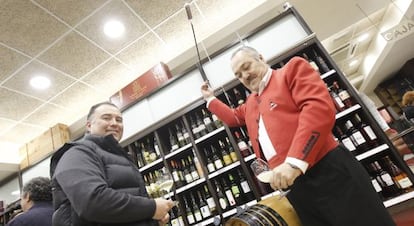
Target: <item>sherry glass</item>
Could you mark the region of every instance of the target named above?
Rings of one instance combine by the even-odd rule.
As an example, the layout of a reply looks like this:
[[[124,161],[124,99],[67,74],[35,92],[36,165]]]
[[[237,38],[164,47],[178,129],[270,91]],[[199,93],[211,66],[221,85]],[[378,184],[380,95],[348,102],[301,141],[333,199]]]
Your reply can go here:
[[[258,180],[264,183],[270,183],[271,178],[273,174],[267,163],[267,162],[262,159],[255,159],[250,165],[251,168],[254,174]],[[279,195],[280,199],[284,197],[288,194],[290,190],[286,190],[278,189],[276,190],[279,191]]]

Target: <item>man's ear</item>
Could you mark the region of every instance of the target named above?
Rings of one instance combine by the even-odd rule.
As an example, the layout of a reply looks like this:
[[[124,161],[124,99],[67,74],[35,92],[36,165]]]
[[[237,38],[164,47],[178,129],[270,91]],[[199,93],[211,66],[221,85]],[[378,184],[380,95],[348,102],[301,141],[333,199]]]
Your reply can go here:
[[[86,123],[86,128],[87,132],[90,132],[91,123],[92,122],[88,121]]]

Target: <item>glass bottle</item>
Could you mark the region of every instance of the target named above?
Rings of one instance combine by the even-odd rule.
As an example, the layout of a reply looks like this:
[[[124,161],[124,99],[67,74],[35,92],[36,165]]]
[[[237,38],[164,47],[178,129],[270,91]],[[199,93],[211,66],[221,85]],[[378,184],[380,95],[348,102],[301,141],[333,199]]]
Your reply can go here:
[[[208,111],[203,108],[202,111],[203,121],[205,126],[208,133],[212,132],[215,128],[214,129],[214,124],[210,117],[209,113],[208,112]]]
[[[330,69],[323,58],[314,50],[316,49],[313,49],[313,51],[315,58],[316,61],[319,66],[320,69],[322,69],[322,73],[326,73],[326,72],[330,71]]]
[[[226,146],[222,140],[219,140],[219,144],[221,151],[222,158],[224,163],[226,166],[232,164],[233,162],[229,152],[226,147]]]
[[[255,198],[253,192],[250,187],[247,180],[246,179],[244,175],[240,169],[238,170],[237,170],[239,182],[242,189],[242,195],[244,200],[246,201],[253,200]]]
[[[336,133],[338,137],[337,137],[344,146],[355,155],[357,154],[353,152],[357,151],[356,150],[356,148],[353,142],[349,136],[348,136],[344,133],[342,131],[339,127],[340,126],[335,126]]]
[[[228,137],[226,137],[226,147],[228,148],[232,162],[234,162],[238,161],[238,158],[235,150],[230,142]]]
[[[217,207],[213,197],[212,196],[208,189],[207,185],[204,185],[204,196],[206,200],[208,206],[211,214],[213,215],[217,214]]]
[[[178,149],[179,147],[178,141],[172,132],[170,128],[169,129],[169,136],[170,148],[171,146],[170,152],[172,152]]]
[[[414,190],[413,187],[413,185],[411,181],[408,177],[406,173],[399,168],[390,158],[389,156],[385,156],[383,159],[384,164],[386,167],[391,176],[396,183],[399,188],[404,192],[409,192]]]
[[[246,143],[241,137],[238,131],[236,131],[235,134],[237,143],[241,154],[244,158],[250,155],[250,152],[248,147]]]
[[[333,84],[334,90],[339,96],[342,101],[346,107],[347,108],[351,107],[353,104],[352,98],[351,97],[347,90],[340,87],[338,82],[336,81],[335,80]]]
[[[197,194],[199,202],[199,206],[203,219],[205,219],[211,216],[210,208],[209,207],[205,199],[205,198],[200,191],[199,189],[197,192]]]
[[[238,183],[237,183],[235,178],[232,173],[229,173],[228,176],[228,178],[230,186],[231,191],[233,195],[234,199],[236,203],[236,204],[241,205],[243,203],[243,199],[241,191],[241,188],[240,188]]]
[[[238,106],[243,104],[245,102],[243,98],[241,93],[240,92],[237,88],[233,88],[233,92],[235,96],[236,100],[236,102]]]
[[[374,148],[378,146],[378,139],[375,133],[369,124],[367,124],[363,121],[361,119],[359,115],[357,114],[355,114],[355,124],[362,133],[366,139],[368,143],[370,148]]]
[[[374,161],[372,165],[377,175],[377,179],[382,187],[384,197],[389,198],[389,197],[393,197],[400,194],[401,192],[393,180],[390,174],[382,168],[378,161]]]
[[[351,139],[355,145],[357,149],[354,153],[358,155],[363,153],[367,151],[368,149],[368,144],[366,140],[360,131],[354,127],[354,126],[350,120],[347,120],[345,124],[345,125],[347,129],[346,133]]]
[[[311,59],[310,59],[306,53],[303,53],[302,55],[304,59],[306,59],[314,70],[317,71],[319,71],[319,68],[317,64]]]
[[[183,136],[182,130],[179,126],[178,124],[179,123],[175,124],[176,136],[177,136],[178,146],[181,147],[185,145],[186,144],[185,141],[184,134]]]

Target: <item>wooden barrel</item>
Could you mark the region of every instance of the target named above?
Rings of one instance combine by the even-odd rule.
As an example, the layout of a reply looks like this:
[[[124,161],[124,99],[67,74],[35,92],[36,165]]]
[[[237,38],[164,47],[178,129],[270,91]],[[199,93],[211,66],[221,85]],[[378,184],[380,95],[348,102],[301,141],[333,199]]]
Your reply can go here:
[[[225,226],[300,226],[302,225],[295,211],[286,197],[279,199],[279,196],[272,196],[261,201],[242,212],[231,218],[226,222]]]

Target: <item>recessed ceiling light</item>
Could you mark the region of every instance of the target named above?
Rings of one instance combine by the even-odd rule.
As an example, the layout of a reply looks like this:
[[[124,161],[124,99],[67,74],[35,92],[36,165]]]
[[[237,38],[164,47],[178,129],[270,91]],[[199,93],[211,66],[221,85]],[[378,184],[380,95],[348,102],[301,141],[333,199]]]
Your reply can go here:
[[[106,22],[104,26],[104,33],[110,38],[117,38],[123,35],[123,34],[125,30],[124,24],[117,20],[111,20],[107,22]]]
[[[369,35],[370,34],[366,33],[362,35],[357,38],[357,41],[359,42],[366,41],[364,40],[368,39]]]
[[[44,76],[35,76],[30,80],[30,84],[33,88],[41,90],[48,89],[46,88],[50,87],[51,82],[50,79]]]
[[[349,64],[350,67],[355,66],[358,62],[358,60],[352,60]]]
[[[20,195],[20,190],[14,190],[16,191],[12,191],[11,194],[11,195],[16,196]]]

